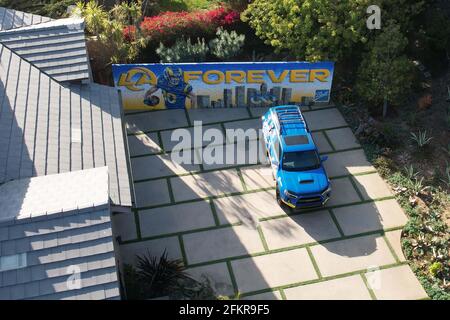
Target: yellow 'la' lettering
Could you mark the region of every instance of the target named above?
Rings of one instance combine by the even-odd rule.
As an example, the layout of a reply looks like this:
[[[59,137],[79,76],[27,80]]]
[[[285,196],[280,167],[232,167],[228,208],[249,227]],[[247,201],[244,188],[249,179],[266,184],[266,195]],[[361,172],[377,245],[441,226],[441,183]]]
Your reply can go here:
[[[155,85],[157,81],[155,74],[150,70],[146,68],[142,67],[138,67],[131,69],[127,72],[120,75],[118,82],[118,86],[125,86],[128,90],[133,91],[139,91],[143,90],[142,85],[150,84]],[[137,75],[137,80],[133,79]]]

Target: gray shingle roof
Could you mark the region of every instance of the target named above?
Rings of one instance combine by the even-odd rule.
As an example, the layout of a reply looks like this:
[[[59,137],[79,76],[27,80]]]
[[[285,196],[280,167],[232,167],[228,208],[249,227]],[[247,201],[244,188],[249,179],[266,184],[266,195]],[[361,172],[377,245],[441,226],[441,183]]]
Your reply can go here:
[[[56,213],[71,211],[81,208],[100,206],[105,205],[109,203],[108,179],[108,167],[100,167],[51,175],[15,180],[0,185],[0,223],[14,219],[23,219]]]
[[[117,89],[97,84],[62,85],[0,43],[0,184],[10,180],[99,167],[108,166],[110,198],[115,205],[131,206],[131,199],[120,105]]]
[[[0,269],[0,299],[119,299],[119,287],[116,270],[108,191],[108,171],[106,167],[97,168],[27,179],[16,180],[0,185],[0,253],[0,257],[25,254],[26,264],[18,268]],[[79,286],[72,286],[74,272],[79,272]],[[39,208],[46,210],[42,212]]]
[[[46,22],[53,19],[46,17],[34,14],[28,13],[11,9],[0,7],[0,30],[7,30]]]
[[[89,80],[90,76],[89,64],[84,31],[84,20],[81,18],[65,18],[8,30],[0,31],[0,42],[5,45],[49,75],[58,81]]]
[[[110,209],[108,205],[96,207],[27,219],[22,219],[6,222],[0,224],[0,256],[13,254],[26,253],[27,266],[23,268],[0,272],[0,300],[7,299],[119,299],[119,289],[111,230]],[[72,287],[67,285],[70,276],[74,275],[74,270],[80,270],[81,287]]]

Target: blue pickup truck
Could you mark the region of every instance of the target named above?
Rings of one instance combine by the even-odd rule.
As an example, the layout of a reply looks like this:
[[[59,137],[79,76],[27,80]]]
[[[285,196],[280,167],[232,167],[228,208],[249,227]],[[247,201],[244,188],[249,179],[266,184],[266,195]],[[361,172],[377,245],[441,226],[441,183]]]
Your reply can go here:
[[[331,191],[330,182],[322,163],[327,160],[326,156],[320,157],[316,146],[299,107],[294,105],[271,107],[262,117],[262,127],[267,156],[273,171],[273,175],[276,182],[276,195],[279,205],[285,204],[292,208],[298,209],[322,206],[328,201]]]

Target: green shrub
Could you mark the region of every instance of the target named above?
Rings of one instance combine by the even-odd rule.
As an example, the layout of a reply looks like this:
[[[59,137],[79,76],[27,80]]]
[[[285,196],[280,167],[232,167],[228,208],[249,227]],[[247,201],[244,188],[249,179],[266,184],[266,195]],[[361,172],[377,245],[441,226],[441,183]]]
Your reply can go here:
[[[414,67],[405,54],[405,50],[409,41],[403,34],[399,25],[389,20],[375,39],[369,43],[369,51],[364,56],[358,71],[358,76],[356,89],[360,96],[367,101],[374,107],[378,109],[381,105],[386,104],[386,109],[382,112],[387,111],[387,107],[389,103],[397,105],[405,99],[411,90],[414,76]]]
[[[395,164],[391,159],[384,156],[379,156],[373,160],[373,164],[377,169],[381,176],[386,177],[390,175],[393,169],[394,167],[395,169]]]
[[[175,44],[171,47],[166,47],[162,42],[156,51],[162,62],[167,62],[171,63],[176,62],[198,62],[205,61],[207,53],[210,51],[203,38],[200,40],[198,37],[196,43],[191,43],[191,39],[189,37],[186,41],[184,38],[177,40]]]
[[[229,60],[233,58],[239,54],[244,44],[245,39],[245,35],[239,35],[234,31],[229,32],[223,28],[219,28],[216,33],[217,37],[209,42],[211,53],[220,59],[225,60]]]
[[[380,132],[382,136],[383,141],[383,145],[385,145],[393,147],[399,144],[399,130],[398,126],[395,125],[390,123],[384,123],[381,128]]]

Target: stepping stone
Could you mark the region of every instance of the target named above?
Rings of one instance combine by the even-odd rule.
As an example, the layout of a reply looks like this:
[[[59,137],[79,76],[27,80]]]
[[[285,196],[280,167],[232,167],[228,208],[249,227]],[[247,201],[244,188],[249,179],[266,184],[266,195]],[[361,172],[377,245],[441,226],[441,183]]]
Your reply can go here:
[[[132,172],[134,181],[137,181],[147,179],[159,178],[167,176],[171,176],[181,174],[185,174],[191,172],[199,171],[200,169],[199,164],[193,164],[194,159],[199,157],[191,150],[190,162],[189,160],[187,164],[179,164],[179,161],[172,160],[173,154],[152,155],[131,159]]]
[[[330,108],[335,107],[335,105],[334,103],[330,101],[331,102],[315,102],[311,107],[312,110],[314,110],[326,108]]]
[[[394,196],[386,182],[380,177],[378,173],[374,173],[372,174],[362,175],[353,177],[356,183],[357,187],[365,200],[377,199],[380,198]]]
[[[193,230],[215,226],[215,222],[211,210],[209,202],[203,201],[199,201],[197,202],[175,205],[139,211],[139,217],[141,233],[142,237],[150,237]]]
[[[217,295],[223,295],[228,296],[234,294],[234,289],[226,263],[219,263],[187,269],[186,272],[194,279],[202,283],[209,282],[211,287]]]
[[[280,292],[278,291],[272,291],[270,292],[262,293],[245,297],[240,300],[282,300],[282,297]]]
[[[315,245],[311,247],[311,251],[323,276],[332,276],[355,271],[362,270],[375,266],[381,266],[395,263],[395,260],[381,235],[369,235],[365,236]]]
[[[239,292],[245,293],[296,283],[316,279],[318,278],[313,265],[305,248],[292,250],[260,256],[237,260],[231,262],[232,267],[235,277]]]
[[[352,276],[314,283],[286,289],[284,291],[287,299],[292,300],[371,300],[371,296],[363,280],[360,275],[354,275]]]
[[[332,190],[330,198],[326,205],[327,207],[334,206],[342,205],[352,203],[360,202],[361,200],[353,185],[348,177],[333,179],[330,180]]]
[[[314,141],[316,146],[318,149],[319,153],[324,153],[328,152],[333,151],[333,150],[330,144],[326,138],[323,132],[313,132],[312,135]]]
[[[264,237],[269,248],[271,250],[290,247],[340,237],[339,232],[328,211],[319,211],[316,212],[292,216],[285,218],[278,218],[261,222],[261,227]]]
[[[189,264],[193,264],[211,261],[263,252],[264,250],[261,239],[257,230],[246,226],[236,226],[211,230],[183,235],[184,246],[186,251],[187,260]]]
[[[121,241],[125,241],[137,239],[137,234],[135,217],[134,213],[116,213],[118,214],[113,214],[111,219],[115,237],[120,235]]]
[[[201,147],[211,144],[221,144],[225,143],[225,136],[222,129],[220,125],[209,125],[205,126],[192,127],[172,130],[161,131],[161,137],[165,152],[166,151],[171,151],[176,145],[178,149],[182,148],[187,149],[197,147]],[[220,134],[221,140],[212,142],[203,140],[203,136],[205,131],[211,129],[219,130],[216,133]],[[172,142],[172,134],[174,139],[179,136],[177,134],[181,135],[184,131],[185,133],[181,136],[186,138],[187,140],[183,140],[185,138],[179,138]],[[198,143],[195,143],[196,136],[194,133],[194,131],[199,134],[199,139]],[[179,144],[182,141],[183,145],[179,145]]]
[[[172,178],[170,179],[175,201],[182,201],[226,194],[243,191],[242,183],[237,173],[237,170],[231,170],[215,171],[211,172]]]
[[[397,256],[401,262],[407,261],[403,253],[401,242],[401,238],[402,230],[393,230],[395,231],[386,232],[385,235],[394,251]]]
[[[150,133],[146,134],[132,135],[128,136],[128,141],[130,153],[130,156],[136,156],[153,154],[158,153],[162,151],[161,147],[159,146],[158,137],[156,133]]]
[[[250,107],[252,108],[247,108],[249,109],[252,116],[252,117],[256,117],[260,118],[262,116],[268,111],[270,107]]]
[[[362,149],[358,150],[346,151],[334,153],[328,155],[328,160],[324,162],[324,166],[326,170],[329,177],[333,177],[351,174],[355,174],[362,173],[375,170],[375,168],[368,162]]]
[[[223,108],[219,109],[192,109],[188,110],[189,118],[193,126],[194,121],[201,121],[205,124],[218,122],[222,122],[243,119],[249,118],[248,112],[246,108]]]
[[[351,129],[347,127],[348,128],[344,128],[329,130],[327,130],[326,133],[330,140],[336,150],[342,150],[347,149],[356,148],[360,147],[360,145],[353,133]]]
[[[247,225],[256,226],[260,218],[265,218],[275,216],[284,215],[286,214],[278,204],[275,198],[275,191],[262,191],[259,192],[242,195],[220,198],[213,200],[217,215],[221,224],[231,224],[239,222],[242,222]]]
[[[257,119],[253,119],[238,121],[228,122],[224,123],[225,130],[234,130],[240,132],[242,129],[246,135],[239,135],[236,137],[229,137],[230,134],[227,135],[228,141],[230,143],[241,140],[249,139],[253,140],[259,137],[263,138],[262,137],[262,120],[258,118]]]
[[[276,184],[273,178],[272,171],[271,167],[264,165],[258,165],[260,166],[255,166],[243,168],[240,170],[242,174],[243,178],[248,190],[252,190],[264,188],[274,188]]]
[[[202,162],[204,170],[209,170],[218,169],[243,165],[255,165],[262,161],[265,161],[265,156],[262,141],[255,140],[247,141],[240,140],[236,143],[231,143],[224,145],[207,147],[202,150],[197,150],[202,153]]]
[[[303,113],[307,123],[310,130],[320,130],[338,127],[348,125],[336,107],[331,109],[317,110]]]
[[[367,279],[368,284],[373,291],[378,300],[412,300],[428,298],[428,296],[408,265],[404,265],[387,269],[373,271],[365,274]]]
[[[168,238],[163,238],[152,240],[143,241],[119,245],[120,256],[122,260],[121,262],[125,264],[137,265],[137,260],[136,255],[141,256],[150,254],[150,257],[160,257],[166,249],[168,259],[174,260],[177,259],[182,259],[182,255],[180,247],[180,243],[178,237],[166,237]]]
[[[127,132],[131,133],[135,133],[147,131],[155,131],[176,128],[185,126],[189,126],[184,110],[162,110],[158,111],[154,111],[142,113],[125,115],[125,120]]]
[[[367,203],[354,205],[333,209],[335,216],[345,235],[351,235],[380,230],[404,226],[408,220],[402,209],[394,198],[389,200],[378,201]]]
[[[166,204],[171,202],[168,188],[166,179],[162,179],[158,180],[154,180],[137,183],[135,185],[136,205],[138,208],[142,207],[159,205]]]

